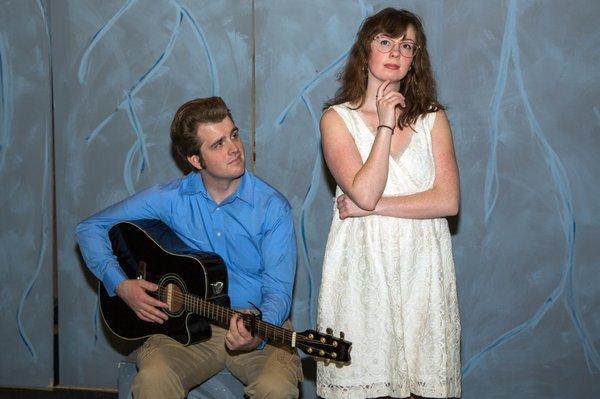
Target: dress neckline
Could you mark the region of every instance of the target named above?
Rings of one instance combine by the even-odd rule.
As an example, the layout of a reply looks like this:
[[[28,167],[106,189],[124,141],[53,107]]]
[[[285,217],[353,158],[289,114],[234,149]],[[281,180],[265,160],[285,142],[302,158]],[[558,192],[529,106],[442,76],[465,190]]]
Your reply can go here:
[[[414,129],[411,129],[410,133],[410,138],[407,143],[403,148],[401,152],[397,154],[393,154],[390,149],[389,157],[396,163],[399,164],[402,157],[406,152],[406,151],[411,144],[413,139],[414,133]],[[357,117],[366,129],[371,135],[373,140],[377,134],[368,126],[366,122],[361,115],[361,112],[357,109],[351,108],[348,104],[348,109],[355,112]]]

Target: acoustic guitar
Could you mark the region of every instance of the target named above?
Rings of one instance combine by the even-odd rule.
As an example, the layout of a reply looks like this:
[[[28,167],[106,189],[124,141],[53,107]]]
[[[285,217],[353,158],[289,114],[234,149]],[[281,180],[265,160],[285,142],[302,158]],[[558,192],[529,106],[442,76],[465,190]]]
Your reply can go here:
[[[214,253],[197,251],[186,246],[163,222],[154,219],[118,223],[108,230],[113,252],[126,275],[132,279],[141,278],[159,285],[158,291],[147,293],[168,304],[168,308],[162,310],[170,316],[163,324],[147,322],[140,319],[126,303],[117,296],[109,296],[103,285],[99,284],[100,307],[103,320],[112,332],[123,339],[132,340],[142,339],[154,334],[164,334],[185,345],[211,338],[211,323],[226,328],[232,316],[237,313],[242,319],[246,328],[252,333],[266,339],[268,343],[276,343],[298,349],[311,356],[343,363],[350,362],[351,342],[345,341],[343,331],[338,339],[329,328],[325,334],[312,330],[296,332],[262,321],[257,315],[242,313],[229,307],[227,268],[220,256]]]

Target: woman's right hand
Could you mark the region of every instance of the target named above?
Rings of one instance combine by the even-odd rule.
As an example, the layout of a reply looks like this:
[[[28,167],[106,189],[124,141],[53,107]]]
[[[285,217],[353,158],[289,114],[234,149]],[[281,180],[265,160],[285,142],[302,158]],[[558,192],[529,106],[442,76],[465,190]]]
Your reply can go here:
[[[341,194],[336,200],[336,205],[338,209],[339,213],[339,218],[342,220],[351,217],[369,216],[374,212],[365,210],[361,208],[345,194]]]
[[[390,80],[386,80],[378,87],[376,97],[376,104],[379,121],[379,125],[384,125],[395,128],[397,124],[397,120],[396,107],[405,107],[405,97],[400,93],[389,89],[391,81]]]

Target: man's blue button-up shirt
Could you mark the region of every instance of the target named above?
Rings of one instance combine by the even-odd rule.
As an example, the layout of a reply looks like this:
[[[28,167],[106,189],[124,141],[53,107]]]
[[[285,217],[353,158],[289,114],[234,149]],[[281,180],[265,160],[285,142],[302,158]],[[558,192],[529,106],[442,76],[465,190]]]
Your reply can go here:
[[[112,252],[107,230],[118,222],[128,220],[159,219],[166,223],[190,248],[218,253],[227,264],[231,305],[235,308],[251,308],[251,302],[257,305],[263,314],[263,320],[280,326],[290,313],[296,262],[296,249],[292,210],[284,196],[246,170],[236,191],[218,205],[213,201],[205,187],[200,174],[196,172],[166,184],[154,186],[105,209],[83,221],[77,226],[76,235],[82,253],[87,266],[104,284],[111,296],[120,282],[127,278]]]

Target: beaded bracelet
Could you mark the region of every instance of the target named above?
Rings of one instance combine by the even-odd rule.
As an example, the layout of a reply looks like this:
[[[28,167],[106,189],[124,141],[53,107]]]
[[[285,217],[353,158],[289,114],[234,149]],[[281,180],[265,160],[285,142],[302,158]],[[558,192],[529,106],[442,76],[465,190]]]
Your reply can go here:
[[[376,131],[380,130],[378,129],[383,127],[389,129],[390,129],[392,136],[394,133],[394,128],[391,127],[387,125],[381,125],[377,126],[377,127]]]

